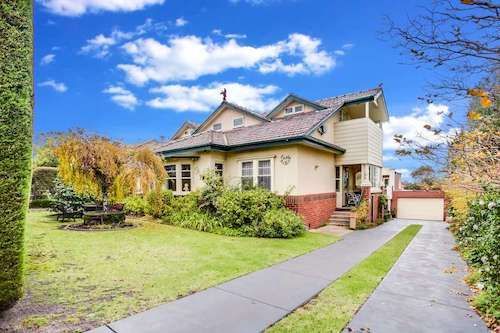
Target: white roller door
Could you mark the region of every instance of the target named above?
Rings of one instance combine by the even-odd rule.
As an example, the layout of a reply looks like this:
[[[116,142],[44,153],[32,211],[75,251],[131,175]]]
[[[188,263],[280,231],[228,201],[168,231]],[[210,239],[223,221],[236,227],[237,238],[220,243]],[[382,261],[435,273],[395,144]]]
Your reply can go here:
[[[433,220],[437,220],[442,221],[444,214],[444,199],[440,198],[398,198],[397,207],[397,217],[403,219],[412,219]]]

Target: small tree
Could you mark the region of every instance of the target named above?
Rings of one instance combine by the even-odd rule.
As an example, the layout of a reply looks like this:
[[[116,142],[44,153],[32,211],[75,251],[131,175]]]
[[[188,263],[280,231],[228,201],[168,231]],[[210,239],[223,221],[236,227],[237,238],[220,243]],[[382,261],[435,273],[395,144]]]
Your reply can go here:
[[[91,195],[95,197],[101,197],[105,210],[109,198],[120,200],[132,193],[138,186],[145,193],[161,185],[166,175],[163,166],[162,160],[147,148],[138,149],[130,148],[120,143],[98,135],[89,135],[81,131],[72,131],[60,139],[54,151],[59,161],[59,176],[66,183],[71,184],[77,192]]]

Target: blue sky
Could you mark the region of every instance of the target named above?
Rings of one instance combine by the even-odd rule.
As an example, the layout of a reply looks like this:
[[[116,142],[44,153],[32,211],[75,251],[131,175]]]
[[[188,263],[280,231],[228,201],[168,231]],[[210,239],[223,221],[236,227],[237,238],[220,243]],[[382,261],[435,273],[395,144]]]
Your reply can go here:
[[[380,33],[384,28],[384,15],[397,20],[416,13],[423,1],[402,1],[262,0],[117,0],[112,3],[83,0],[41,0],[36,2],[35,15],[35,134],[50,131],[60,131],[78,127],[132,143],[162,136],[170,137],[184,120],[201,122],[220,101],[219,91],[222,86],[228,88],[228,99],[253,109],[267,111],[290,91],[311,100],[374,87],[382,82],[392,120],[386,125],[385,152],[385,165],[409,171],[419,163],[409,160],[398,160],[393,157],[392,133],[401,132],[416,137],[424,122],[438,123],[443,121],[439,111],[457,111],[446,105],[423,105],[418,99],[432,73],[403,64],[405,60]]]

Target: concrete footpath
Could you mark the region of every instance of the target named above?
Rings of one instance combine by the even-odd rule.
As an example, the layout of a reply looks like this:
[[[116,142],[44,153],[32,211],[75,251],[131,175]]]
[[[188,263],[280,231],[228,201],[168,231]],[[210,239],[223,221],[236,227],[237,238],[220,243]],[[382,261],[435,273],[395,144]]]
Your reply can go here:
[[[351,233],[341,240],[331,245],[262,270],[254,272],[219,285],[191,295],[159,306],[152,309],[100,327],[91,331],[95,333],[180,332],[260,332],[312,298],[322,290],[393,237],[410,222],[402,220],[393,220],[377,228]]]
[[[463,279],[466,274],[466,266],[458,253],[452,250],[455,244],[452,235],[446,228],[446,224],[438,222],[414,221],[414,223],[424,225],[385,278],[347,326],[346,332],[396,333],[427,332],[485,332],[489,331],[482,320],[471,308],[467,302],[470,292]]]

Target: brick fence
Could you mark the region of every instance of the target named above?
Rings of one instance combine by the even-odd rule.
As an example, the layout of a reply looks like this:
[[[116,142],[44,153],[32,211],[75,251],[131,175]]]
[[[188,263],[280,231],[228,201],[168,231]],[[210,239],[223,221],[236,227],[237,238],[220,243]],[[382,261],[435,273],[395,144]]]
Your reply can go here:
[[[310,228],[317,228],[325,224],[336,209],[336,193],[328,193],[305,195],[292,195],[286,197],[285,202],[286,207],[297,213],[304,219],[304,223]]]

